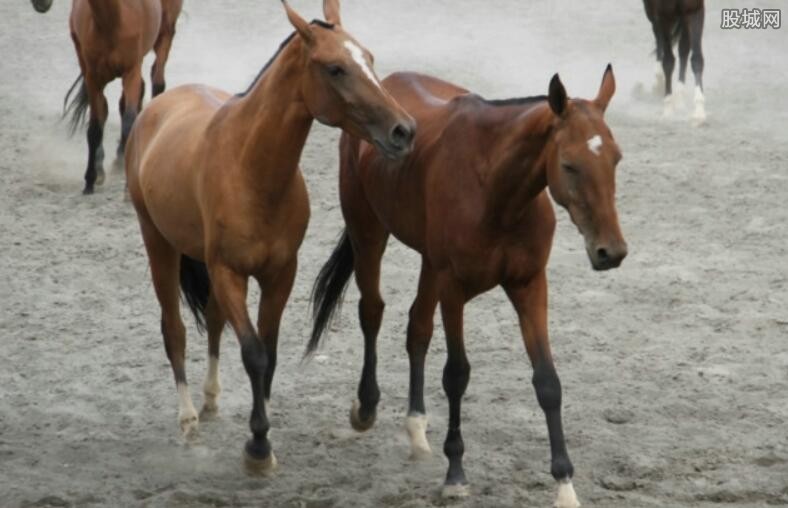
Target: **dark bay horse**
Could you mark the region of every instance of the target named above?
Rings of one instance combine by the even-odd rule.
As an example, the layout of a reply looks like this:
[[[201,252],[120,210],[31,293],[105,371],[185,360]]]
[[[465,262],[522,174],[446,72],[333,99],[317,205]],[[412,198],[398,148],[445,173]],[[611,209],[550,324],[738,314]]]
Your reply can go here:
[[[552,459],[551,473],[559,483],[556,507],[578,507],[572,483],[573,468],[565,446],[561,418],[561,387],[552,359],[548,337],[546,267],[555,229],[555,216],[547,191],[567,210],[585,240],[586,251],[595,270],[617,268],[628,252],[619,226],[615,204],[615,168],[622,155],[602,116],[615,90],[614,75],[609,65],[595,100],[569,99],[557,74],[550,83],[548,96],[489,102],[457,86],[431,77],[407,73],[395,74],[384,80],[384,86],[418,122],[419,128],[411,155],[399,162],[384,159],[366,143],[346,133],[340,141],[340,195],[346,230],[327,264],[322,268],[313,292],[315,323],[307,353],[314,351],[353,273],[360,291],[359,316],[364,339],[364,365],[350,421],[357,431],[372,427],[380,394],[376,378],[376,343],[384,308],[379,289],[381,260],[390,233],[423,256],[417,295],[410,309],[406,343],[410,362],[409,410],[406,425],[414,458],[431,454],[425,433],[426,421],[423,391],[425,358],[431,338],[435,308],[440,304],[449,353],[443,374],[443,385],[449,400],[449,427],[444,446],[449,465],[443,493],[449,497],[468,495],[462,461],[464,447],[460,430],[461,400],[469,380],[470,368],[465,352],[463,334],[463,308],[470,299],[499,285],[505,290],[519,317],[523,340],[533,367],[533,383],[539,403],[546,415]]]
[[[87,132],[88,158],[83,194],[94,193],[94,186],[104,182],[104,169],[103,130],[109,112],[104,90],[107,84],[119,77],[123,80],[123,91],[119,106],[121,117],[122,131],[117,153],[121,157],[131,128],[142,105],[145,85],[141,69],[144,56],[154,47],[156,52],[156,59],[152,69],[154,95],[164,90],[164,67],[169,53],[177,19],[182,7],[182,0],[73,0],[69,23],[71,35],[80,65],[81,74],[66,96],[66,112],[71,114],[72,133],[82,122],[89,107],[90,112]],[[76,88],[73,99],[69,100]]]
[[[673,53],[674,42],[678,39],[679,65],[679,80],[682,90],[685,83],[687,64],[691,54],[691,64],[695,80],[694,105],[693,120],[697,123],[703,123],[706,118],[702,77],[704,66],[704,60],[702,48],[702,39],[705,13],[704,0],[644,0],[646,15],[651,23],[656,42],[656,57],[662,68],[665,90],[665,100],[664,111],[667,116],[673,115],[676,101],[673,92],[672,78],[675,65],[675,57]]]
[[[31,3],[36,11],[40,13],[45,13],[49,11],[53,3],[53,0],[31,0]]]
[[[415,128],[413,120],[381,85],[373,71],[371,54],[341,27],[338,0],[324,0],[325,21],[306,22],[283,1],[288,18],[295,30],[245,93],[235,96],[207,86],[191,85],[175,88],[154,99],[139,117],[129,137],[125,163],[129,193],[136,210],[149,260],[153,284],[161,309],[161,329],[178,391],[180,429],[187,436],[198,427],[198,416],[191,399],[184,369],[186,335],[179,308],[179,284],[199,323],[204,319],[209,341],[209,366],[204,388],[203,415],[215,413],[219,391],[218,368],[220,334],[228,321],[241,344],[242,360],[251,383],[253,398],[250,425],[253,436],[245,446],[246,467],[257,472],[266,472],[277,465],[267,437],[269,425],[265,409],[276,365],[279,323],[296,275],[297,253],[305,233],[309,215],[308,195],[298,162],[314,119],[339,128],[376,146],[386,157],[401,158],[410,151]],[[262,291],[256,328],[246,308],[248,277],[255,278]]]

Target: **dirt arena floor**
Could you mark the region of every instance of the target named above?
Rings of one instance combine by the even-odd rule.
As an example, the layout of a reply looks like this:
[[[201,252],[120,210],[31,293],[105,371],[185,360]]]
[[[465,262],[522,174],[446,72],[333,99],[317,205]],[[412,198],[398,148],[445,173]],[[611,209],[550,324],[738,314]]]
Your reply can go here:
[[[308,299],[312,282],[342,228],[336,188],[338,131],[315,124],[301,163],[311,194],[312,219],[300,257],[300,271],[283,322],[271,420],[271,437],[281,468],[265,480],[244,475],[240,460],[250,406],[250,391],[235,337],[228,331],[222,346],[220,417],[202,423],[197,439],[185,444],[178,435],[176,392],[159,333],[159,314],[134,213],[124,196],[124,175],[116,171],[92,198],[81,195],[86,149],[83,133],[69,140],[59,119],[63,94],[79,72],[67,30],[68,0],[56,0],[52,12],[41,16],[22,0],[0,2],[0,463],[0,506],[294,507],[550,506],[554,496],[545,423],[530,384],[531,372],[513,312],[502,291],[492,291],[467,305],[466,334],[472,373],[463,409],[466,469],[473,497],[452,503],[439,497],[447,460],[441,452],[448,411],[440,380],[446,350],[439,318],[425,375],[433,459],[410,463],[404,425],[407,391],[406,316],[416,288],[418,257],[392,241],[383,269],[383,294],[388,304],[378,349],[382,400],[375,429],[361,436],[351,431],[347,416],[361,367],[361,338],[355,314],[357,291],[350,289],[343,315],[312,363],[299,364],[310,327]],[[453,80],[489,98],[543,94],[553,73],[558,70],[571,96],[594,96],[606,64],[612,61],[619,85],[607,119],[625,155],[618,172],[618,208],[631,253],[620,269],[599,274],[591,270],[580,238],[563,210],[549,267],[551,340],[564,389],[564,421],[579,500],[588,507],[772,506],[788,504],[788,136],[788,30],[721,31],[720,7],[783,7],[777,0],[709,1],[705,39],[708,124],[694,129],[687,109],[668,120],[661,118],[662,100],[653,94],[652,34],[639,1],[344,0],[344,26],[375,53],[379,76],[407,68]],[[168,69],[168,85],[199,82],[242,91],[291,30],[277,0],[212,1],[187,0]],[[199,408],[208,344],[190,324],[187,373]],[[104,143],[113,154],[119,126],[117,82],[109,88],[110,117]],[[292,0],[306,18],[321,15],[319,0]]]

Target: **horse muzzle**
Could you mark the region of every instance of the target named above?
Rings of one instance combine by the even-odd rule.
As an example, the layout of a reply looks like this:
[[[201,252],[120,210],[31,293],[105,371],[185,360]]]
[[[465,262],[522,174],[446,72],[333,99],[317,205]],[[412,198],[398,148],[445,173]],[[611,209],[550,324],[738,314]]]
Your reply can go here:
[[[587,249],[588,255],[594,270],[599,271],[603,271],[619,267],[628,253],[628,249],[627,244],[623,241],[607,243],[597,244]]]

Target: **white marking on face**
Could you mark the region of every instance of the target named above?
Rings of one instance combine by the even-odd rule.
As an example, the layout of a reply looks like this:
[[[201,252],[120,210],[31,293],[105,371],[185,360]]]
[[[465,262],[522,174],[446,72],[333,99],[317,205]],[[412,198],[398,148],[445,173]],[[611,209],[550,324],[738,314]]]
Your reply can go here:
[[[600,155],[600,150],[603,144],[602,138],[598,135],[595,135],[587,141],[587,145],[589,150],[595,155]]]
[[[346,40],[344,43],[345,48],[348,50],[355,63],[360,66],[365,76],[379,88],[381,88],[381,86],[373,71],[369,66],[364,56],[364,54],[361,48],[351,40]]]

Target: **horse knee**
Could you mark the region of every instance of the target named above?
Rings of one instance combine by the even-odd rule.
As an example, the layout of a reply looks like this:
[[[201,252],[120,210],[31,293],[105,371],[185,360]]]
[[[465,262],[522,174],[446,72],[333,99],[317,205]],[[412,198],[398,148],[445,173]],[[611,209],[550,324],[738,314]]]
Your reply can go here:
[[[532,382],[536,392],[537,399],[541,407],[545,412],[559,410],[561,406],[562,398],[562,390],[560,380],[553,366],[551,365],[542,367],[536,367],[533,375]]]
[[[255,337],[250,337],[242,340],[241,351],[243,363],[246,371],[250,378],[257,379],[261,377],[268,367],[268,357],[264,345]]]
[[[464,393],[469,381],[471,368],[466,358],[464,357],[458,360],[449,359],[445,365],[442,379],[444,389],[450,399],[461,397]]]

